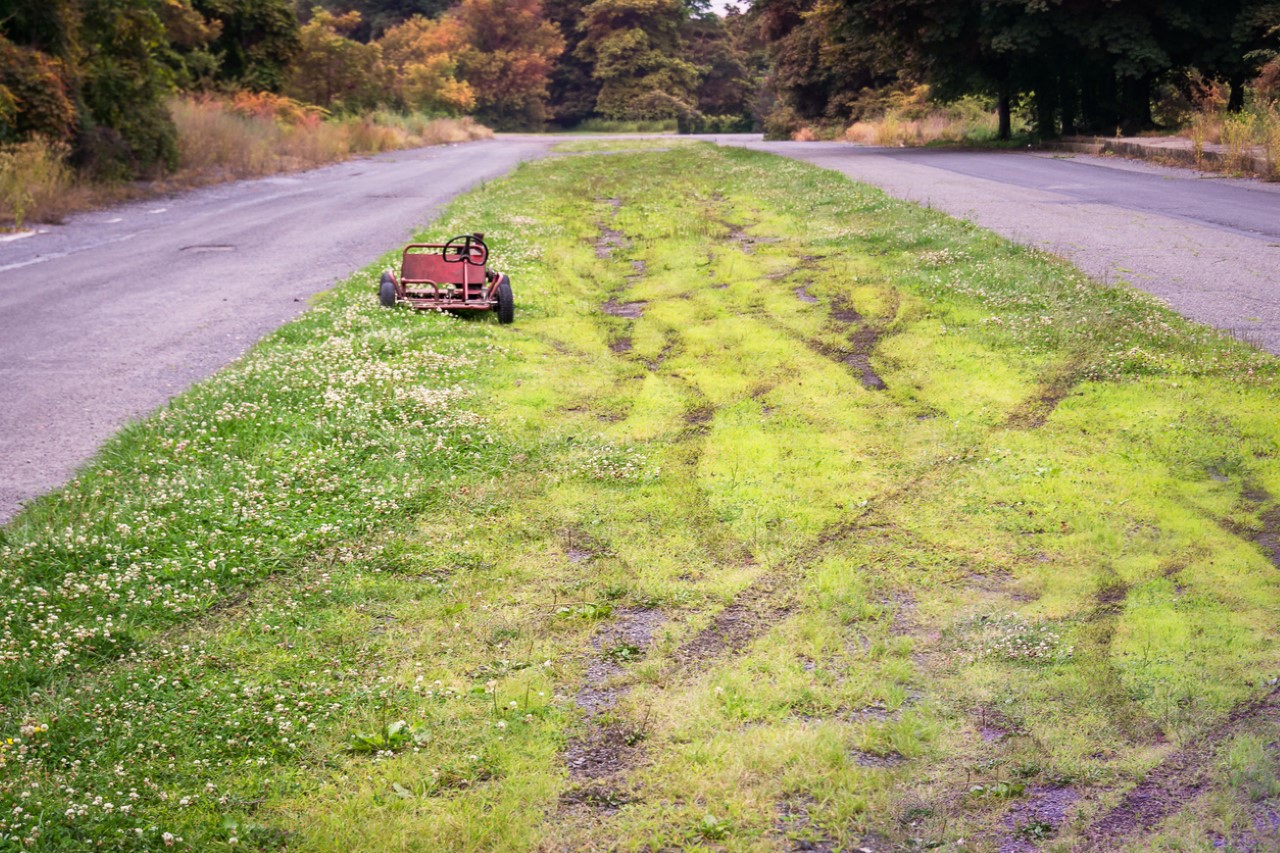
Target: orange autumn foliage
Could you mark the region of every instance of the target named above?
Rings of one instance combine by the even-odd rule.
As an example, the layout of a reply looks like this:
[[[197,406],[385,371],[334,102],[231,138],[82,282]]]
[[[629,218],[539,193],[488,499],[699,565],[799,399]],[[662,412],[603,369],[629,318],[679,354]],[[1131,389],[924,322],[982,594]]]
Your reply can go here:
[[[448,17],[437,20],[415,17],[387,31],[379,42],[385,64],[392,72],[392,86],[398,101],[404,106],[426,112],[455,113],[471,109],[475,104],[474,92],[469,84],[458,79],[458,57],[468,48],[460,21]]]
[[[565,41],[558,28],[544,17],[540,0],[464,0],[447,14],[461,26],[468,48],[459,59],[462,75],[475,92],[476,118],[498,129],[538,127],[546,120],[549,81],[556,61],[564,51]]]

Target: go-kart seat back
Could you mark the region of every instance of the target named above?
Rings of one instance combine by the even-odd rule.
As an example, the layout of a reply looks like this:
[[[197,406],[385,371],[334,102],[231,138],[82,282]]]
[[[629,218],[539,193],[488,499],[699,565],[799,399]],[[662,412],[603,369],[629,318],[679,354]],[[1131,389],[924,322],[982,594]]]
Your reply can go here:
[[[438,253],[416,253],[406,253],[403,257],[401,277],[402,284],[428,283],[447,284],[479,284],[485,282],[485,265],[473,263],[468,259],[455,262],[446,260]]]

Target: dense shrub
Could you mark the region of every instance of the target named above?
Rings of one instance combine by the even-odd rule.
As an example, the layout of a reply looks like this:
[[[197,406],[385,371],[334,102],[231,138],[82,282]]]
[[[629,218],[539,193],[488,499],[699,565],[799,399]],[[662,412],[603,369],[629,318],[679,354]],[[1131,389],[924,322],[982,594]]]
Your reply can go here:
[[[51,140],[66,141],[70,139],[75,128],[75,109],[69,96],[65,67],[61,62],[35,49],[19,47],[0,36],[0,142],[15,142],[33,135],[39,135]]]

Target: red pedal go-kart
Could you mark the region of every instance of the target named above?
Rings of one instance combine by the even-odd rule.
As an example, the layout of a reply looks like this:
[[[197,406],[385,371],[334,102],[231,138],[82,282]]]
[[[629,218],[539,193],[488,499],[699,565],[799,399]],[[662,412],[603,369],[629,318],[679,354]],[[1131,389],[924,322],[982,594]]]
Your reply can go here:
[[[444,243],[414,243],[404,247],[399,277],[391,269],[384,272],[381,279],[379,293],[381,305],[387,307],[403,304],[418,310],[480,311],[495,310],[500,324],[508,324],[514,321],[514,298],[508,276],[487,268],[489,251],[481,233],[455,237]]]

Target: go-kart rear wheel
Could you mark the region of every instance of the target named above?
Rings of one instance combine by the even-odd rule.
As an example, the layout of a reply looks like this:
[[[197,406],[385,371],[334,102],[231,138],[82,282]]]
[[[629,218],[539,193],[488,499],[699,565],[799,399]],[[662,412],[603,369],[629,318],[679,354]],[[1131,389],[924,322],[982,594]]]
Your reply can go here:
[[[388,270],[383,272],[379,289],[379,297],[381,305],[388,308],[395,308],[397,297],[395,283],[393,276]]]
[[[500,324],[511,324],[514,319],[514,298],[508,276],[501,274],[496,290],[496,310]]]

